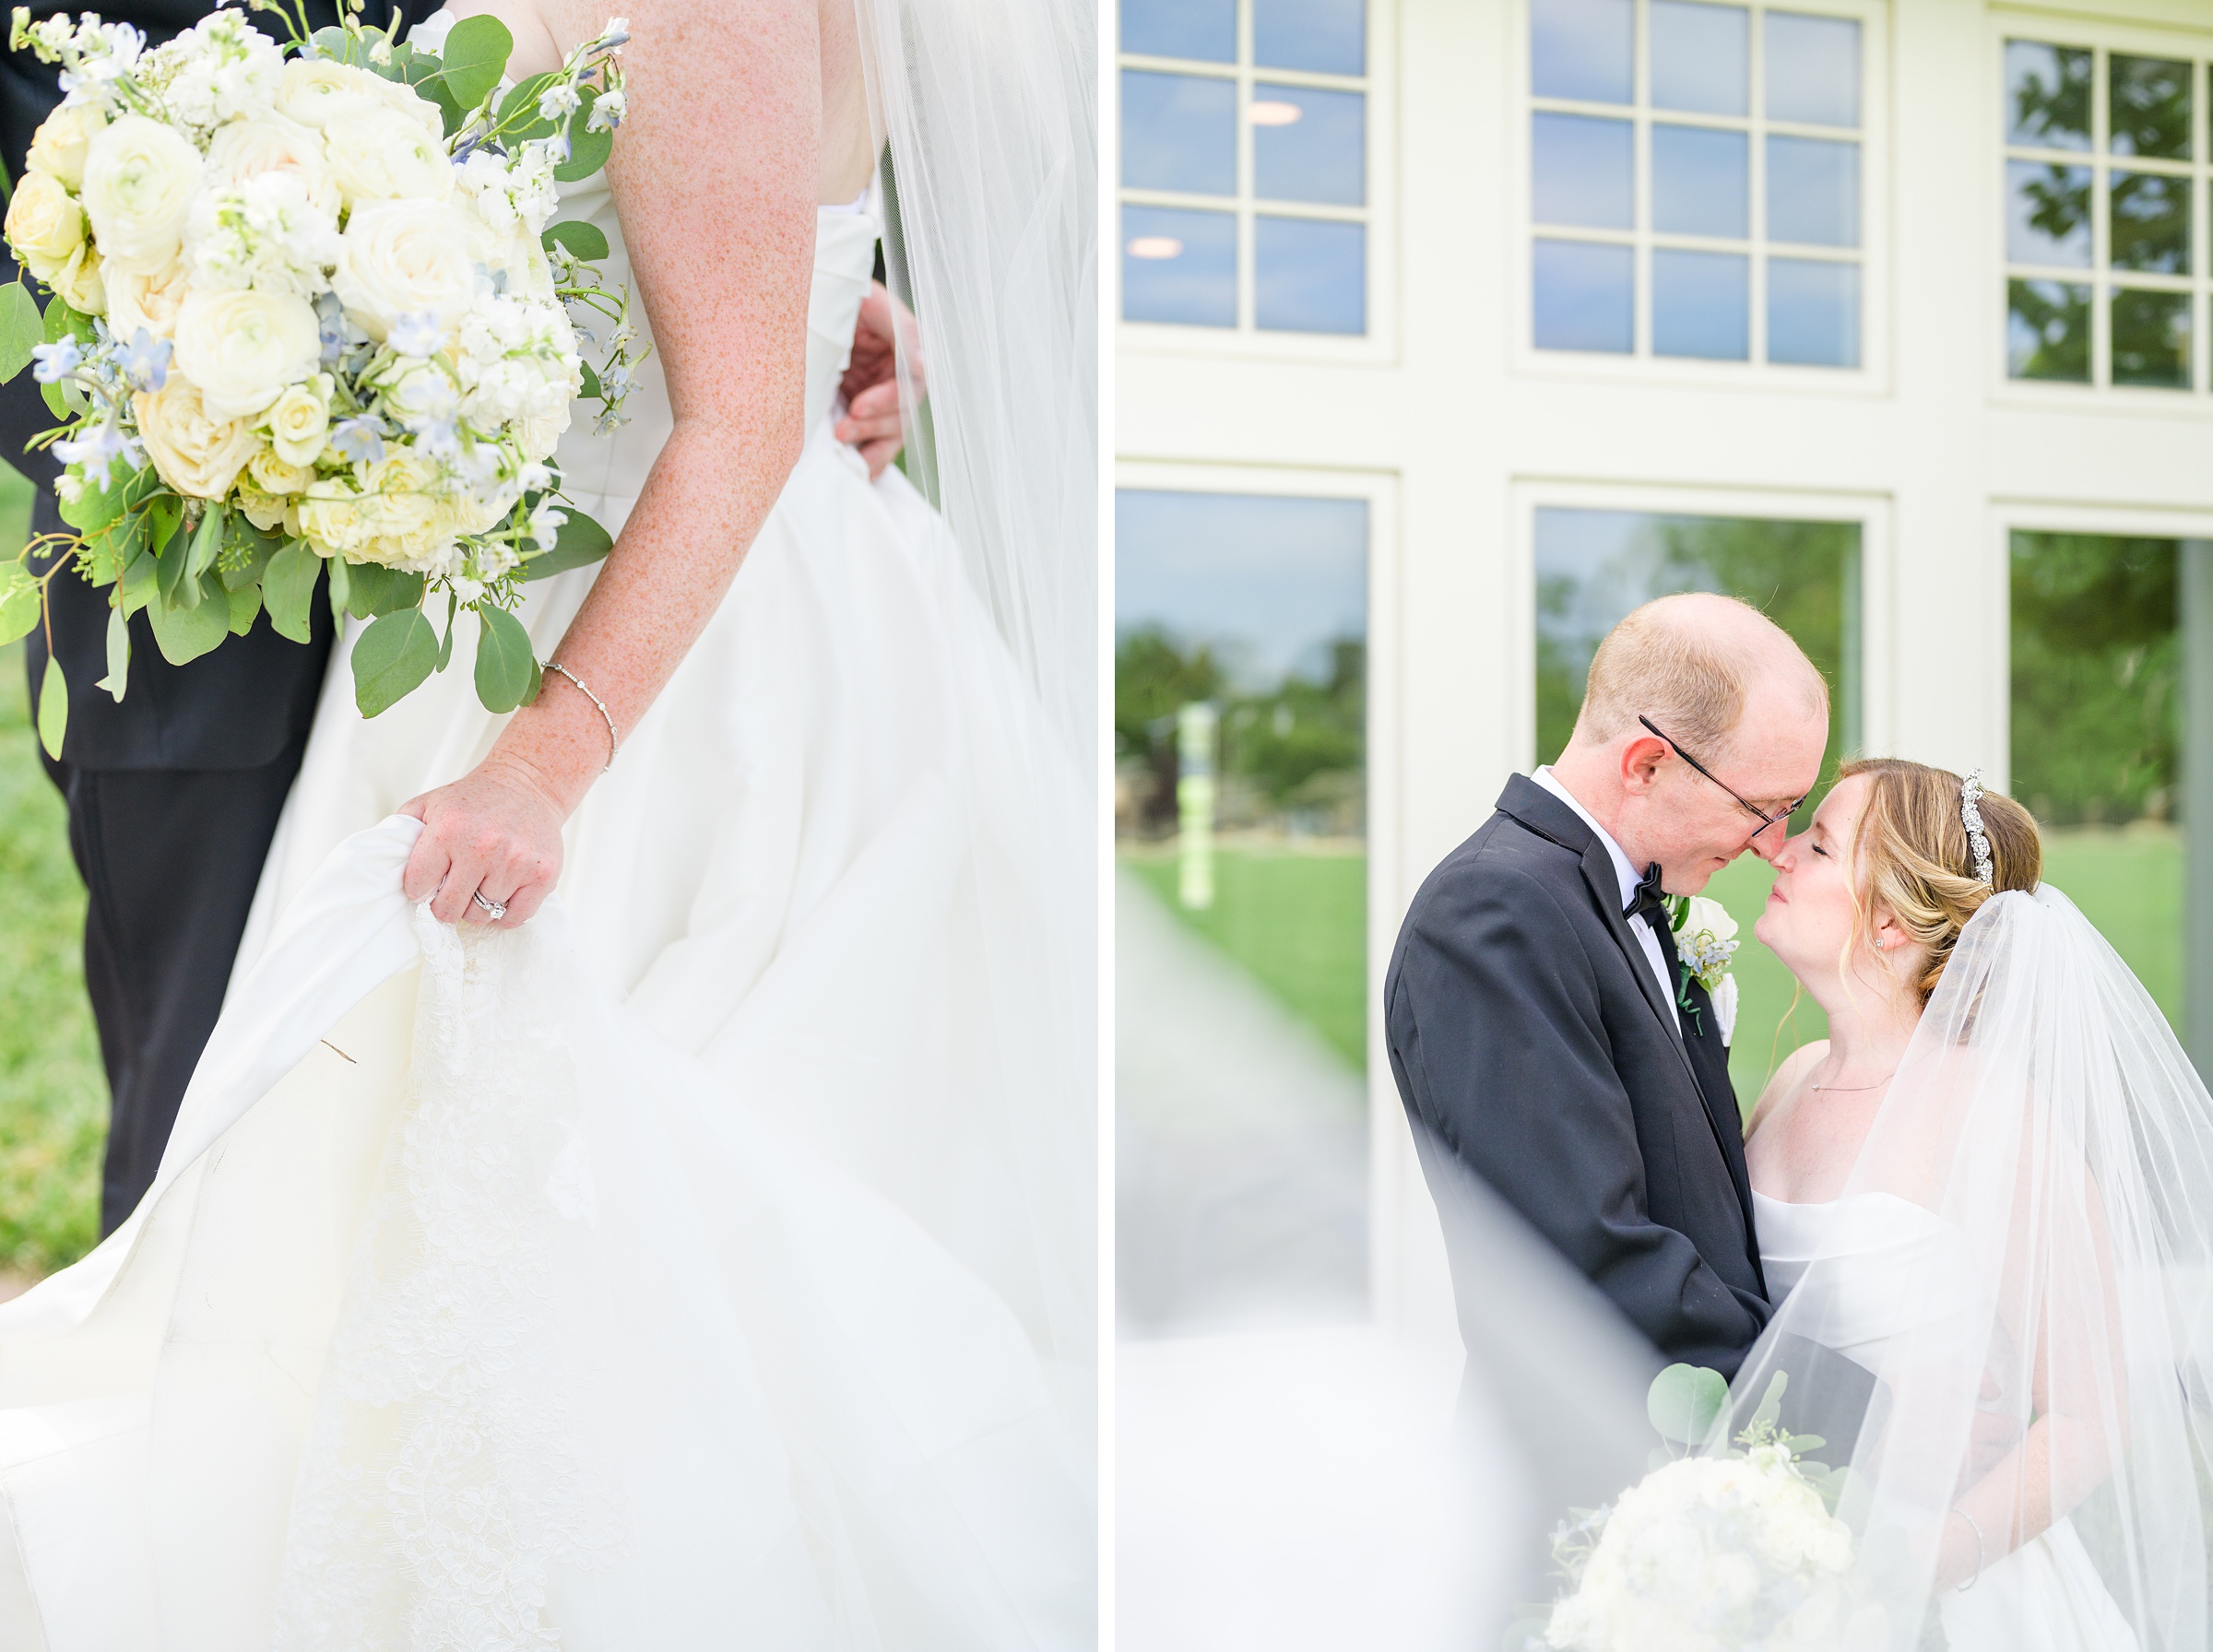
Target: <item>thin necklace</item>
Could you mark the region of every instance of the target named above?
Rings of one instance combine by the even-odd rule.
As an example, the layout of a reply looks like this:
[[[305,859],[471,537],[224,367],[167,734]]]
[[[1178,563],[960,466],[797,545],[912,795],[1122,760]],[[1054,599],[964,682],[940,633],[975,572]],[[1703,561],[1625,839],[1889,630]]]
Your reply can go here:
[[[1883,1079],[1865,1085],[1856,1086],[1815,1085],[1809,1088],[1817,1092],[1855,1092],[1872,1090],[1888,1082],[1895,1074],[1895,1068],[1893,1074],[1886,1075]]]

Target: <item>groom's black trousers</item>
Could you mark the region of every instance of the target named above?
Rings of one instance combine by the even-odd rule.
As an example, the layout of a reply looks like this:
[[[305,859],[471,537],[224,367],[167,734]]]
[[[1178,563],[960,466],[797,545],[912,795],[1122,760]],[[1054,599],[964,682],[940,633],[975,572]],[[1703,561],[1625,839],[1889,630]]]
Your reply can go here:
[[[155,1176],[187,1083],[218,1016],[265,856],[306,745],[303,732],[273,762],[243,770],[99,770],[46,761],[46,768],[68,803],[70,849],[89,894],[84,944],[85,974],[112,1097],[101,1188],[101,1232],[111,1233],[131,1213]]]

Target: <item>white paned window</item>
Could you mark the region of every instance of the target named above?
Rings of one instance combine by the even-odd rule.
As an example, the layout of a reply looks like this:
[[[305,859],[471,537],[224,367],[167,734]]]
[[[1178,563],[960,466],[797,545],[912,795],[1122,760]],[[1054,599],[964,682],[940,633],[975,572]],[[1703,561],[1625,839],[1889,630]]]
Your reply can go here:
[[[2132,387],[2168,393],[2203,392],[2207,383],[2203,347],[2207,286],[2206,214],[2209,171],[2206,126],[2207,65],[2202,53],[2130,49],[2022,27],[2008,31],[2001,48],[2006,372],[2009,379]]]
[[[1360,336],[1370,331],[1370,67],[1366,0],[1122,0],[1119,14],[1121,318],[1128,322],[1251,332]]]
[[[1864,366],[1868,296],[1868,242],[1870,19],[1857,12],[1683,0],[1529,0],[1526,150],[1529,244],[1528,339],[1534,350],[1851,371]]]

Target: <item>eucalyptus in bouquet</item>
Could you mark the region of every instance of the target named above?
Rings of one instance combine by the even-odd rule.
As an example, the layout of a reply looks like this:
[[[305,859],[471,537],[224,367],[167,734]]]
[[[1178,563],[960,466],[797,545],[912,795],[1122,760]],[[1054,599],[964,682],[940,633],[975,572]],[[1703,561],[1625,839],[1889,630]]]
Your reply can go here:
[[[144,612],[163,657],[181,665],[246,631],[263,611],[278,633],[305,643],[320,573],[334,614],[369,620],[351,655],[358,705],[373,716],[447,667],[464,611],[479,626],[475,687],[487,708],[503,713],[536,697],[540,670],[515,609],[524,582],[603,558],[610,536],[566,502],[551,461],[576,397],[598,402],[600,431],[616,427],[642,350],[628,297],[593,266],[609,248],[589,222],[555,222],[560,185],[602,168],[625,108],[619,18],[550,72],[508,84],[509,30],[489,16],[372,30],[347,0],[342,25],[314,30],[275,0],[252,0],[291,36],[280,44],[235,9],[219,10],[158,48],[126,25],[14,12],[10,44],[59,66],[64,100],[39,129],[6,212],[5,237],[45,301],[22,278],[0,289],[0,382],[30,366],[59,424],[40,437],[66,466],[55,488],[69,533],[41,537],[0,567],[0,643],[25,635],[48,616],[51,582],[69,569],[109,593],[106,692],[124,697],[134,615]],[[69,688],[51,655],[41,691],[40,737],[59,756]]]
[[[1832,1512],[1845,1478],[1805,1456],[1825,1443],[1817,1436],[1787,1434],[1778,1422],[1787,1376],[1778,1374],[1733,1449],[1703,1450],[1727,1403],[1727,1385],[1717,1372],[1678,1364],[1661,1373],[1648,1398],[1648,1411],[1665,1442],[1648,1475],[1605,1508],[1579,1512],[1554,1533],[1553,1552],[1568,1587],[1525,1644],[1559,1652],[1873,1652],[1891,1644],[1880,1608],[1855,1605],[1849,1583],[1855,1553],[1851,1528]]]

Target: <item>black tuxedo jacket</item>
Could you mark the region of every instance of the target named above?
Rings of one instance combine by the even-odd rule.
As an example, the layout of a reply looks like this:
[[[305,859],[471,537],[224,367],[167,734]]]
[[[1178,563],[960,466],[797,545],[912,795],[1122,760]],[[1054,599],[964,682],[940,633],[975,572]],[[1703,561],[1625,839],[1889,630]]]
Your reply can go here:
[[[1387,1040],[1392,1070],[1426,1163],[1447,1154],[1476,1172],[1592,1280],[1665,1356],[1734,1374],[1770,1313],[1754,1233],[1739,1115],[1715,1014],[1694,979],[1680,1031],[1648,958],[1622,915],[1619,882],[1610,853],[1572,808],[1524,776],[1509,782],[1491,820],[1431,873],[1414,900],[1394,950],[1386,982]],[[1463,1290],[1491,1261],[1454,1253],[1451,1264]]]
[[[262,615],[250,632],[179,668],[163,659],[143,613],[131,620],[132,656],[125,698],[120,703],[92,685],[106,676],[107,593],[65,572],[51,582],[53,646],[71,690],[63,761],[79,768],[100,770],[239,770],[272,763],[311,723],[334,634],[325,602],[317,591],[312,641],[302,645],[278,636]],[[28,369],[0,389],[0,456],[37,485],[33,533],[64,531],[50,490],[60,467],[47,452],[29,453],[25,443],[57,422]],[[58,70],[26,52],[0,53],[0,154],[12,179],[19,179],[35,129],[59,100]],[[217,9],[202,0],[125,0],[97,6],[104,20],[131,24],[156,45]],[[440,0],[371,0],[363,22],[381,28],[396,10],[411,23],[434,11]],[[48,653],[43,627],[25,640],[34,702]],[[317,28],[337,23],[336,0],[307,0],[309,21]],[[17,279],[17,266],[0,242],[0,282]],[[271,14],[248,14],[251,21],[281,39],[281,30]],[[34,6],[38,17],[77,6]]]

